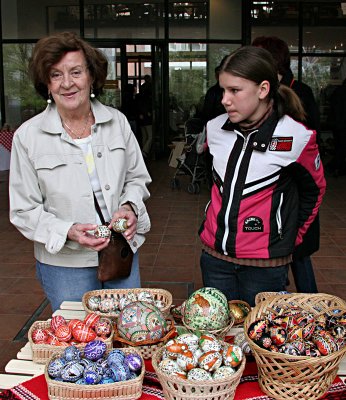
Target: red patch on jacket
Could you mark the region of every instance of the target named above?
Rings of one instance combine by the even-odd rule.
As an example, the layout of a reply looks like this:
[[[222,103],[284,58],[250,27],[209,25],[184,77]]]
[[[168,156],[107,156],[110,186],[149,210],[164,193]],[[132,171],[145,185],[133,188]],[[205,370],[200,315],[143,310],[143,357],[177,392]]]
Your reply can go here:
[[[269,145],[269,150],[272,151],[291,151],[292,149],[293,137],[276,137],[272,139]]]

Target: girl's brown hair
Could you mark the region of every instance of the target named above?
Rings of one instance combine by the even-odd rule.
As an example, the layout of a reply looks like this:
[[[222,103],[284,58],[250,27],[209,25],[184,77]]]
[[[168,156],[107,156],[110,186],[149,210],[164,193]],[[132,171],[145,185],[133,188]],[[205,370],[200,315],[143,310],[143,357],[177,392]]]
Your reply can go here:
[[[291,88],[279,84],[277,72],[276,64],[270,52],[260,47],[248,46],[244,46],[231,53],[223,62],[220,69],[220,73],[225,72],[254,82],[258,85],[265,80],[270,83],[270,90],[268,100],[273,99],[275,108],[278,114],[279,118],[286,114],[290,116],[294,119],[301,122],[305,121],[305,111],[299,98]]]
[[[78,37],[75,33],[69,32],[64,32],[58,34],[45,37],[39,40],[34,47],[32,56],[29,63],[29,69],[32,81],[37,92],[44,98],[48,99],[48,84],[50,80],[49,73],[53,65],[59,62],[67,52],[76,51],[82,51],[86,61],[86,65],[89,71],[93,85],[93,91],[96,96],[101,93],[107,77],[108,61],[104,54],[99,50],[93,47],[83,40]]]

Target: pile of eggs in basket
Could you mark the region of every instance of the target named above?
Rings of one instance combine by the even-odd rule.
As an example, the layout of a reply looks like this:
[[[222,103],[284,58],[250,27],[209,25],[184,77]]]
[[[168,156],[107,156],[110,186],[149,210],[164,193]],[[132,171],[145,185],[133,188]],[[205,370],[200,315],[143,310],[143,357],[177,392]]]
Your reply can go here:
[[[133,302],[138,301],[145,301],[153,304],[160,309],[162,309],[167,305],[161,300],[155,299],[152,293],[148,291],[144,290],[138,293],[130,291],[125,294],[119,299],[112,294],[98,295],[91,296],[87,301],[87,306],[90,310],[94,311],[98,311],[102,313],[108,313],[112,312],[115,316],[119,315],[121,310],[127,305]]]
[[[130,353],[126,354],[120,349],[113,349],[107,355],[106,350],[106,343],[98,340],[90,341],[85,347],[83,352],[75,346],[68,346],[60,357],[51,359],[47,367],[47,371],[50,378],[56,381],[67,382],[82,385],[92,385],[119,382],[137,378],[142,369],[142,358],[136,353]]]
[[[168,341],[163,348],[162,359],[159,363],[158,366],[162,372],[171,375],[185,379],[195,381],[209,380],[229,377],[235,373],[243,358],[243,353],[239,346],[233,345],[220,341],[212,334],[203,334],[199,337],[193,333],[184,333]]]
[[[328,355],[342,348],[346,343],[346,313],[341,313],[340,310],[333,310],[327,314],[320,314],[316,315],[304,311],[297,307],[293,306],[289,308],[278,307],[272,312],[265,313],[262,318],[258,319],[251,324],[248,329],[248,336],[259,346],[268,350],[287,354],[295,356],[323,356]]]
[[[63,316],[57,315],[52,317],[49,328],[37,328],[32,331],[32,339],[35,344],[46,344],[60,346],[65,346],[90,342],[95,339],[105,340],[109,337],[112,331],[112,323],[108,318],[102,317],[94,313],[92,313],[87,315],[83,321],[77,319],[73,319],[67,322]]]

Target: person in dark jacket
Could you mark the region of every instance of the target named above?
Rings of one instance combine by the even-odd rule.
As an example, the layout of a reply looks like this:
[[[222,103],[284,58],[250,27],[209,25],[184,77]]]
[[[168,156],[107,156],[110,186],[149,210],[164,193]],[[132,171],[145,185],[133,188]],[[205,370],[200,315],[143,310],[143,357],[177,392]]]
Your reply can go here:
[[[319,110],[311,88],[307,84],[295,80],[290,65],[290,54],[288,46],[286,42],[279,38],[274,36],[261,36],[253,39],[252,46],[261,47],[269,51],[272,55],[277,64],[278,75],[280,83],[293,89],[300,99],[304,108],[306,115],[306,121],[305,123],[307,127],[316,131],[317,139],[317,143],[319,143],[320,119]],[[320,235],[320,230],[319,215],[317,215],[314,221],[310,226],[304,237],[303,242],[295,249],[291,266],[291,270],[293,275],[296,288],[298,292],[311,293],[317,293],[318,291],[312,264],[310,256],[319,249]]]
[[[330,110],[328,118],[329,123],[333,133],[335,152],[335,157],[333,161],[335,166],[334,174],[337,176],[346,174],[346,79],[344,79],[342,85],[335,89],[330,98]]]

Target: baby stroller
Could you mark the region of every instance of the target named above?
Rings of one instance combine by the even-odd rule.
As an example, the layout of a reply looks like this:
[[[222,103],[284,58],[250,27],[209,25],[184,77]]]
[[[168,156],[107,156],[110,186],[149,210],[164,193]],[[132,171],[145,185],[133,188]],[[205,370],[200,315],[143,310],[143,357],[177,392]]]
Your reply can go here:
[[[187,189],[190,194],[198,194],[200,191],[200,187],[201,181],[206,181],[206,171],[204,151],[205,140],[206,138],[205,127],[203,121],[198,118],[191,118],[185,122],[184,130],[185,136],[185,145],[183,154],[177,158],[178,164],[176,171],[172,179],[171,184],[172,189],[180,189],[180,182],[178,177],[184,175],[191,176],[191,181],[188,185]]]

